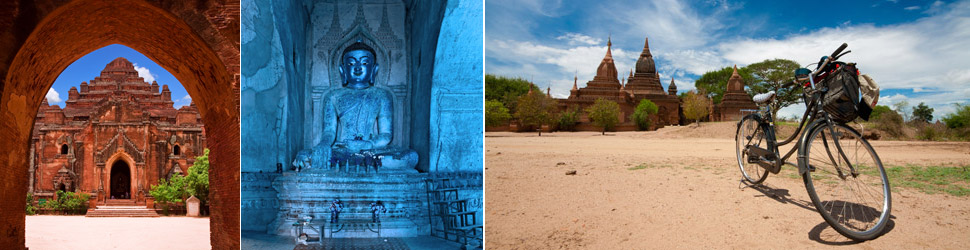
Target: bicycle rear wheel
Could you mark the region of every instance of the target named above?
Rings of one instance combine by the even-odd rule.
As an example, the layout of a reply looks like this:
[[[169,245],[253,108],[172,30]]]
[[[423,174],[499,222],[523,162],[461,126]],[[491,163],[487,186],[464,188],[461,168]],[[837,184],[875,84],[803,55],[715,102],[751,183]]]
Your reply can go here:
[[[842,235],[857,241],[870,240],[881,235],[890,217],[891,203],[891,194],[888,179],[880,160],[870,144],[858,132],[843,124],[833,124],[831,131],[825,123],[820,123],[812,131],[805,143],[804,153],[807,157],[804,161],[809,169],[803,176],[804,183],[816,209],[830,226]],[[839,138],[837,148],[834,138]],[[839,153],[840,146],[844,156]]]
[[[748,155],[745,149],[749,145],[763,148],[767,148],[767,143],[764,129],[759,126],[759,121],[754,115],[750,115],[743,117],[736,131],[736,148],[737,162],[741,171],[743,178],[751,184],[758,184],[762,182],[766,179],[768,170],[757,163],[748,163]]]

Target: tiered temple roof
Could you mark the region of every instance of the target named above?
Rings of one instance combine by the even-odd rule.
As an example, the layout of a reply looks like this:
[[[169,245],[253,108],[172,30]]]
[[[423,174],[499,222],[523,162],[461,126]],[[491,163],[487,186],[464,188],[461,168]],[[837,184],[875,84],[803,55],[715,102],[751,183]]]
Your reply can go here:
[[[656,69],[655,63],[649,48],[649,40],[645,39],[644,47],[636,63],[636,68],[634,73],[632,73],[626,87],[626,90],[634,94],[656,94],[661,95],[665,94],[659,79],[659,75]]]
[[[101,110],[106,102],[123,102],[138,106],[151,117],[157,117],[164,121],[173,121],[179,112],[187,112],[196,113],[197,109],[193,104],[177,110],[173,107],[174,103],[171,98],[171,92],[167,85],[163,85],[160,92],[158,82],[147,83],[143,78],[139,76],[132,63],[125,58],[119,57],[108,63],[98,76],[94,79],[80,84],[80,91],[74,86],[68,92],[68,98],[63,109],[56,105],[45,104],[39,110],[38,117],[43,117],[47,114],[58,113],[64,117],[56,120],[83,121]]]

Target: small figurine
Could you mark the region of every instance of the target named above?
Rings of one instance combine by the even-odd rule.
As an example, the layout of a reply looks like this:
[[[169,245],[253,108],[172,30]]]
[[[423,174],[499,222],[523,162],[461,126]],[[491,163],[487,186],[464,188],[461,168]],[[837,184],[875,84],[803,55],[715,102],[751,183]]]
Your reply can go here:
[[[335,198],[333,202],[332,202],[330,206],[331,216],[331,223],[338,223],[339,219],[339,213],[341,212],[342,208],[342,204],[339,198]]]
[[[372,221],[373,222],[375,223],[380,222],[380,213],[382,213],[386,212],[386,208],[385,207],[381,201],[376,201],[375,203],[371,203]]]

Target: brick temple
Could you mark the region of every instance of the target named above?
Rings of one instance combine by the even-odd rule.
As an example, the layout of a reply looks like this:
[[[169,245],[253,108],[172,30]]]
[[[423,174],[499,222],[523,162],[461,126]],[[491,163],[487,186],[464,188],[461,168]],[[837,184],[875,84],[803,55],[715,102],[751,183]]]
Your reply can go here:
[[[661,84],[655,63],[649,48],[649,40],[645,39],[644,46],[635,66],[635,70],[630,72],[625,85],[621,83],[611,52],[612,40],[608,39],[606,54],[597,68],[597,72],[593,79],[587,83],[585,87],[577,88],[578,79],[574,76],[574,85],[568,98],[557,100],[562,110],[572,107],[578,107],[582,109],[592,105],[597,99],[604,99],[617,102],[621,110],[619,117],[620,124],[616,126],[618,130],[633,130],[634,126],[628,118],[642,99],[650,100],[658,106],[658,114],[652,117],[653,121],[652,126],[658,128],[668,125],[677,125],[681,123],[680,101],[677,95],[676,86],[672,78],[667,92]],[[588,118],[583,111],[578,128],[582,130],[598,130],[590,126]]]
[[[197,155],[202,155],[206,146],[206,139],[198,110],[194,103],[175,110],[168,85],[161,86],[156,82],[149,83],[139,76],[132,63],[120,57],[106,65],[100,75],[89,82],[82,82],[78,88],[71,87],[64,107],[49,105],[46,98],[38,111],[30,143],[29,192],[33,193],[36,199],[52,199],[57,190],[89,193],[91,197],[91,206],[106,204],[124,204],[144,206],[151,198],[148,191],[161,178],[169,178],[176,174],[185,175]]]
[[[578,78],[574,76],[574,84],[568,97],[564,99],[557,99],[560,110],[566,110],[570,108],[577,107],[583,110],[590,106],[598,99],[603,99],[613,101],[619,104],[620,112],[615,130],[620,131],[636,130],[635,126],[629,118],[633,113],[640,100],[650,100],[658,106],[658,113],[651,116],[651,131],[669,125],[681,125],[686,123],[682,114],[682,103],[677,94],[677,87],[672,77],[667,90],[662,86],[655,62],[649,47],[649,39],[645,38],[643,49],[639,56],[634,69],[621,81],[612,56],[612,41],[608,38],[606,54],[597,68],[596,75],[581,88],[578,87]],[[727,85],[727,90],[722,102],[713,106],[711,114],[706,121],[727,121],[740,119],[742,109],[757,109],[751,96],[744,91],[744,83],[735,66],[735,70]],[[599,131],[601,128],[594,126],[590,121],[585,112],[581,112],[577,130]],[[547,88],[547,96],[551,96]]]
[[[738,73],[736,64],[732,74],[728,81],[726,91],[722,99],[721,103],[716,106],[715,110],[716,114],[711,118],[723,121],[734,120],[739,120],[742,116],[741,110],[746,110],[757,109],[757,105],[753,101],[752,97],[744,91],[744,85],[743,78]]]

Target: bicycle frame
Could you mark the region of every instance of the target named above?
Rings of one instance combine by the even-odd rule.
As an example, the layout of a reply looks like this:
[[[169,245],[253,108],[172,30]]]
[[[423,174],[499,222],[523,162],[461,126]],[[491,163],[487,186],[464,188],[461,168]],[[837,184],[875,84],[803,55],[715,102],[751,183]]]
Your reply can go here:
[[[823,124],[829,131],[830,136],[836,134],[831,119],[825,111],[819,108],[822,96],[827,92],[827,88],[818,89],[815,78],[819,78],[819,74],[832,59],[827,59],[817,70],[808,75],[809,85],[803,87],[807,90],[803,97],[806,104],[806,110],[795,132],[783,142],[778,143],[776,138],[772,113],[770,106],[766,106],[761,112],[747,115],[753,117],[758,122],[758,126],[765,131],[765,138],[768,150],[752,146],[749,142],[755,138],[748,138],[746,149],[749,156],[748,162],[760,164],[774,174],[779,173],[780,169],[795,152],[799,152],[798,161],[799,174],[804,174],[809,171],[814,171],[813,167],[808,164],[808,156],[804,154],[807,145],[804,143],[815,130],[822,129]],[[859,175],[841,147],[838,136],[832,136],[839,156],[848,166],[853,177]],[[829,157],[841,178],[846,177],[829,147],[825,134],[822,134],[823,144]],[[779,147],[787,144],[793,141],[798,136],[801,132],[798,146],[794,147],[783,156],[779,158]],[[766,162],[758,160],[753,161],[750,156],[765,157],[774,162]],[[808,129],[802,133],[802,129],[807,127]],[[848,127],[851,131],[856,132],[852,128]],[[738,123],[739,127],[744,119]]]

